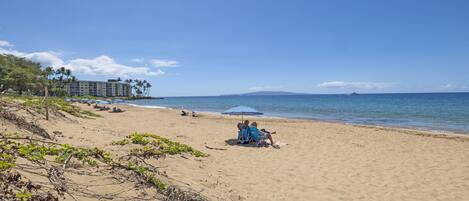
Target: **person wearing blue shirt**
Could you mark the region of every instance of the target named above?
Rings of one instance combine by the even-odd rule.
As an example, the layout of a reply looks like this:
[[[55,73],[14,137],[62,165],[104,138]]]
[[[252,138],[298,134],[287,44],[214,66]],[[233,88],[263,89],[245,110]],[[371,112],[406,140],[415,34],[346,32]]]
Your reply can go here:
[[[269,132],[265,132],[265,130],[260,130],[257,128],[257,124],[256,122],[252,122],[250,126],[250,135],[252,139],[259,143],[261,141],[268,138],[269,139],[272,146],[276,148],[277,148],[272,137],[271,133]],[[273,133],[275,133],[274,131]]]

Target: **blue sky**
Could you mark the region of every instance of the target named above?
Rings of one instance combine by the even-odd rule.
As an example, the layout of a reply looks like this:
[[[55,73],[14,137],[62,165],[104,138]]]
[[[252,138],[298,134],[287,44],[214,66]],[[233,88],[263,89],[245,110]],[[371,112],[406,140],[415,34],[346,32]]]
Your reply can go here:
[[[79,79],[88,80],[113,78],[117,76],[148,79],[153,85],[152,96],[165,96],[213,95],[250,92],[260,90],[278,90],[313,93],[384,92],[410,92],[469,91],[469,1],[396,0],[290,1],[235,0],[231,1],[182,1],[178,0],[164,1],[20,1],[1,0],[0,5],[0,53],[16,54],[47,65],[64,66],[72,69]]]

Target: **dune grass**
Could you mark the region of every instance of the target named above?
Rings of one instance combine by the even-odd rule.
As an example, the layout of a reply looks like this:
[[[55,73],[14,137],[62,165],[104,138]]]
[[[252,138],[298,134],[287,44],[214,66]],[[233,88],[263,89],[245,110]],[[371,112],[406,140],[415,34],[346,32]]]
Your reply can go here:
[[[145,181],[154,186],[159,191],[166,189],[166,184],[161,181],[152,170],[146,167],[130,161],[126,164],[122,164],[114,160],[109,152],[103,150],[98,148],[93,148],[91,149],[75,147],[68,144],[45,146],[47,145],[27,142],[21,143],[8,140],[0,140],[0,153],[0,173],[8,171],[15,167],[17,156],[38,164],[45,164],[46,156],[53,156],[56,163],[65,164],[72,158],[74,158],[95,168],[98,164],[97,160],[113,167],[123,168],[131,171],[138,175]],[[26,198],[27,192],[17,192],[18,198]]]
[[[3,152],[0,156],[0,170],[7,170],[12,168],[15,166],[16,158],[21,157],[33,162],[43,163],[46,159],[44,158],[47,156],[55,156],[55,162],[62,164],[67,162],[71,157],[75,158],[78,160],[91,166],[96,166],[97,162],[94,158],[100,150],[96,148],[94,149],[77,148],[67,144],[49,146],[41,145],[34,143],[21,143],[10,141],[1,140],[0,143],[0,150]]]
[[[189,153],[196,157],[205,157],[209,155],[193,148],[188,145],[170,140],[166,138],[154,134],[142,133],[138,133],[136,132],[126,137],[131,140],[130,141],[126,139],[120,140],[121,141],[116,141],[111,144],[116,145],[120,145],[122,146],[130,143],[140,145],[143,147],[135,148],[131,149],[131,153],[141,155],[147,157],[155,156],[158,157],[163,156],[167,154],[169,155],[173,155],[185,153]]]
[[[88,117],[102,117],[102,116],[91,111],[83,110],[76,106],[72,105],[72,103],[66,101],[62,98],[58,97],[49,97],[47,100],[50,110],[55,111],[62,111],[69,114],[73,116],[84,118]],[[6,99],[13,101],[19,102],[23,106],[31,109],[41,114],[45,114],[45,102],[43,97],[35,96],[21,96],[15,95],[17,96],[6,96]]]
[[[166,184],[156,177],[155,173],[154,173],[150,170],[147,168],[143,166],[141,166],[129,161],[127,165],[127,169],[131,170],[135,173],[141,176],[148,182],[154,186],[155,186],[157,190],[161,191],[165,189],[166,188]]]

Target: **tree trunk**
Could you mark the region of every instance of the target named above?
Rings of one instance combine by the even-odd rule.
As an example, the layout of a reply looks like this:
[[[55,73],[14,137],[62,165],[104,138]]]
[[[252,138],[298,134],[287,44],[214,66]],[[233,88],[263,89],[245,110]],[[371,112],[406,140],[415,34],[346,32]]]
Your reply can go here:
[[[49,120],[49,116],[48,105],[48,88],[49,87],[45,86],[45,91],[44,102],[45,108],[46,120]]]

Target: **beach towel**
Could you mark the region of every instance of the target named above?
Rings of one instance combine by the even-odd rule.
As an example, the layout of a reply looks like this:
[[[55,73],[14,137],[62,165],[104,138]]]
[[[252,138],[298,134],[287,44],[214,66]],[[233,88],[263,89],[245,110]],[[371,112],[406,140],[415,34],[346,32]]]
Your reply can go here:
[[[278,148],[285,146],[289,145],[287,144],[289,143],[278,142],[278,140],[275,144],[275,146],[280,147]]]

